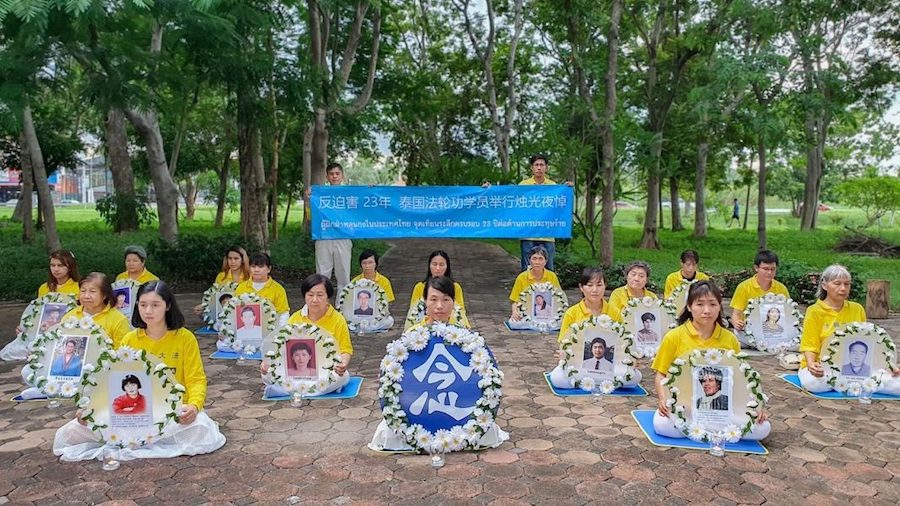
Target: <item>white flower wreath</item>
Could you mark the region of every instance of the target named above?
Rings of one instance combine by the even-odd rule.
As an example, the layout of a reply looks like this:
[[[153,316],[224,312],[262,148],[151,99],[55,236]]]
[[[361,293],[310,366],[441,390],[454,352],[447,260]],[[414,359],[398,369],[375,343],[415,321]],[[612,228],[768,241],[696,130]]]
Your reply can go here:
[[[214,301],[214,297],[219,297],[222,292],[226,292],[234,293],[238,285],[237,283],[233,281],[222,283],[215,283],[203,293],[201,303],[201,314],[205,323],[212,325],[216,323],[216,316],[213,312],[216,305]]]
[[[695,280],[687,280],[683,279],[681,283],[675,287],[669,297],[665,299],[665,304],[673,306],[677,318],[686,304],[687,293],[691,285],[699,281],[695,276]]]
[[[226,305],[218,316],[219,331],[223,341],[231,348],[238,352],[242,350],[248,354],[252,354],[257,351],[254,346],[250,345],[244,347],[242,342],[236,340],[236,330],[234,327],[234,320],[230,317],[236,310],[238,306],[256,304],[260,306],[260,311],[261,325],[264,330],[263,339],[267,334],[275,329],[278,321],[278,316],[272,303],[267,299],[261,297],[254,293],[247,293],[232,298]]]
[[[424,321],[426,314],[426,305],[424,299],[420,299],[415,305],[410,307],[405,322],[404,331],[408,330],[412,327]],[[457,326],[463,327],[467,326],[467,320],[463,308],[456,303],[450,317],[450,323]]]
[[[736,442],[751,431],[760,412],[768,402],[768,396],[764,394],[760,385],[761,375],[753,369],[747,360],[748,354],[744,352],[736,353],[732,350],[727,350],[716,348],[710,349],[696,349],[684,356],[675,359],[669,368],[667,377],[662,381],[662,385],[667,387],[671,395],[667,402],[670,412],[675,416],[675,426],[691,439],[697,441],[708,441],[713,436],[729,442]],[[725,357],[738,359],[739,367],[747,382],[747,386],[751,399],[747,402],[745,413],[749,419],[742,427],[732,424],[718,431],[709,431],[700,423],[691,423],[687,420],[685,406],[678,402],[680,391],[674,384],[681,375],[684,367],[688,365],[692,367],[702,363],[713,365],[718,365]]]
[[[27,342],[36,337],[36,331],[37,320],[44,306],[49,303],[62,303],[67,304],[66,312],[72,309],[77,305],[76,299],[70,295],[57,292],[51,292],[43,296],[35,299],[26,307],[19,322],[22,330],[17,336],[18,339]],[[30,333],[33,328],[35,333]]]
[[[604,314],[581,321],[571,325],[560,343],[563,356],[560,361],[560,365],[566,373],[573,388],[578,388],[589,391],[593,390],[595,386],[595,379],[591,377],[584,377],[579,373],[579,369],[569,363],[575,356],[576,351],[581,352],[582,343],[574,338],[590,327],[595,327],[612,331],[618,335],[620,345],[624,346],[625,357],[620,362],[627,367],[624,373],[615,375],[613,380],[602,380],[600,387],[603,392],[609,394],[634,377],[636,359],[633,348],[634,341],[632,336],[625,332],[624,326]],[[577,343],[579,348],[575,349]]]
[[[624,326],[627,334],[631,337],[634,342],[634,357],[651,359],[655,357],[660,343],[661,343],[667,331],[678,326],[677,322],[676,307],[671,297],[666,300],[645,296],[641,298],[630,298],[622,310],[622,320],[627,322]],[[664,329],[661,324],[661,334],[657,343],[653,344],[644,344],[638,343],[635,337],[636,331],[633,332],[628,329],[633,320],[631,316],[642,308],[659,308],[661,317],[664,312],[669,318],[669,323]]]
[[[774,303],[779,304],[791,303],[791,316],[796,319],[793,324],[797,331],[796,335],[793,337],[789,343],[780,343],[770,349],[763,340],[757,340],[752,330],[752,325],[746,324],[743,332],[747,339],[748,344],[760,351],[765,352],[781,353],[790,349],[796,349],[800,342],[800,335],[802,327],[803,316],[800,311],[797,303],[781,294],[768,293],[761,297],[748,300],[747,305],[743,313],[743,317],[745,322],[749,321],[752,311],[765,303],[770,304]]]
[[[436,322],[428,327],[423,326],[407,331],[398,339],[387,345],[387,353],[381,362],[380,386],[378,391],[382,404],[382,414],[387,425],[415,449],[427,451],[432,448],[445,452],[478,449],[480,438],[494,425],[502,393],[503,374],[487,349],[482,336],[465,328]],[[446,345],[459,347],[463,352],[470,354],[469,366],[482,378],[477,383],[483,394],[475,403],[476,407],[465,423],[451,428],[438,430],[433,433],[419,424],[409,424],[407,416],[399,402],[402,389],[400,382],[403,378],[404,372],[402,365],[409,357],[410,353],[424,350],[432,337],[441,338]]]
[[[99,444],[113,447],[134,449],[152,444],[162,436],[168,423],[177,423],[179,406],[186,391],[185,387],[174,380],[174,368],[170,367],[145,351],[124,346],[114,350],[109,350],[102,352],[96,364],[85,364],[85,373],[81,382],[81,387],[75,397],[76,404],[82,411],[82,417],[89,429],[100,436]],[[142,437],[123,440],[115,432],[110,430],[109,424],[97,420],[98,407],[108,411],[108,406],[101,406],[90,397],[99,384],[97,373],[110,371],[112,364],[121,362],[138,362],[142,364],[148,376],[155,376],[162,379],[162,389],[166,392],[164,416],[161,421],[154,423],[154,430]],[[103,394],[96,396],[103,398]]]
[[[329,333],[314,324],[304,323],[302,324],[287,324],[272,335],[271,343],[273,348],[265,352],[263,360],[268,366],[267,374],[272,384],[280,386],[290,393],[301,393],[305,395],[319,395],[338,380],[338,375],[334,372],[334,368],[341,360],[334,337]],[[293,336],[298,334],[314,338],[317,346],[321,346],[325,354],[325,359],[327,363],[318,368],[328,371],[325,377],[321,377],[317,380],[292,379],[278,373],[285,370],[286,365],[284,361],[283,350],[285,343]]]
[[[824,347],[825,351],[820,358],[825,370],[825,374],[828,378],[827,382],[838,392],[846,392],[857,397],[864,391],[873,393],[881,386],[885,379],[891,377],[891,371],[883,368],[874,371],[870,377],[860,382],[844,377],[841,373],[839,365],[834,363],[834,358],[837,354],[844,338],[848,336],[862,335],[868,337],[873,337],[876,345],[881,345],[881,351],[889,369],[896,367],[896,347],[892,339],[882,327],[870,322],[855,322],[844,325],[842,329],[835,330],[834,335]]]
[[[355,331],[364,325],[360,325],[361,321],[371,322],[372,325],[376,325],[381,322],[390,315],[389,307],[386,294],[383,288],[374,281],[363,278],[344,286],[337,298],[336,304],[336,308],[345,318],[351,331]],[[370,319],[354,318],[352,312],[352,301],[349,313],[344,312],[344,305],[348,298],[352,299],[354,291],[356,287],[364,288],[371,291],[375,294],[374,298],[377,305],[375,309],[376,315],[375,319]]]
[[[517,303],[517,308],[522,319],[522,321],[534,328],[540,323],[544,323],[549,324],[550,328],[558,328],[568,307],[568,300],[565,292],[548,282],[534,283],[520,292]],[[549,292],[552,294],[553,302],[556,313],[551,321],[537,321],[532,317],[532,312],[528,310],[532,302],[532,297],[535,292]]]
[[[27,374],[26,380],[28,384],[37,388],[48,398],[72,398],[76,393],[78,388],[79,380],[62,381],[49,378],[49,376],[37,375],[38,371],[45,367],[45,357],[48,351],[48,346],[52,348],[63,335],[66,330],[77,330],[86,331],[91,346],[96,346],[101,354],[111,349],[113,342],[99,326],[89,316],[81,319],[71,318],[65,320],[57,327],[45,333],[38,335],[28,358],[27,368],[31,371]],[[88,363],[82,369],[85,375]]]

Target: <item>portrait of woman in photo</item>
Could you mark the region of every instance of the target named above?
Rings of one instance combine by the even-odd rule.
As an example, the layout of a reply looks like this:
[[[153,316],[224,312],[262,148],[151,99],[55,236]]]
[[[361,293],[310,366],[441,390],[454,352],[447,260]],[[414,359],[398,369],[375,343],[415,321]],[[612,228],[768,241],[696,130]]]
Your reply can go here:
[[[552,304],[546,300],[550,297],[542,292],[534,295],[534,318],[539,319],[549,319],[551,315]]]
[[[776,337],[782,334],[784,331],[783,327],[780,323],[782,316],[781,309],[773,306],[767,310],[765,319],[763,322],[762,328],[764,336]]]
[[[291,377],[307,379],[316,379],[318,376],[318,371],[316,367],[315,360],[314,345],[312,346],[306,342],[296,340],[288,342],[289,359],[288,366],[287,375]]]
[[[145,397],[139,392],[142,387],[140,380],[134,375],[129,374],[123,378],[121,387],[124,393],[113,400],[113,413],[120,415],[128,415],[143,414],[146,410],[146,404]]]
[[[80,376],[82,372],[82,359],[79,353],[77,353],[78,343],[75,338],[71,338],[66,341],[61,354],[57,354],[53,361],[49,374],[51,376],[76,377]]]

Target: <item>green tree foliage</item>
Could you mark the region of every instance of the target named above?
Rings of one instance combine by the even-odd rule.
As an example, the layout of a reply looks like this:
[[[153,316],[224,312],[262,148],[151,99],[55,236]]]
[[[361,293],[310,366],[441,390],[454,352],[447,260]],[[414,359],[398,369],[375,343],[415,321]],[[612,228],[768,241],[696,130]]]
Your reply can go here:
[[[868,228],[877,222],[886,215],[900,210],[900,179],[893,176],[869,176],[845,181],[839,184],[836,191],[842,202],[853,207],[865,210],[867,221],[861,228]]]

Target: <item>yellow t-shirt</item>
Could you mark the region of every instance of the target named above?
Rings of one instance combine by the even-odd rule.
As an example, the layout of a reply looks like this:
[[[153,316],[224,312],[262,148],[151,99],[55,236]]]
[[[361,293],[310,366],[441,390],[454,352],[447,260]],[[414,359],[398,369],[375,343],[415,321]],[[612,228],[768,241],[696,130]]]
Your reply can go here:
[[[550,282],[556,288],[561,290],[557,275],[552,271],[545,269],[541,279],[537,279],[532,276],[532,270],[530,267],[525,271],[524,271],[517,276],[513,287],[510,293],[510,301],[517,302],[522,292],[532,285],[538,283]]]
[[[57,286],[56,293],[71,295],[77,298],[80,292],[79,283],[70,278],[63,284]],[[45,282],[38,288],[38,298],[42,297],[50,293],[49,285]]]
[[[109,305],[103,309],[94,315],[90,315],[92,319],[97,325],[103,329],[113,342],[113,348],[118,348],[124,336],[133,330],[127,318],[118,310]],[[83,306],[79,305],[74,308],[65,314],[62,321],[70,318],[81,319],[86,315]]]
[[[808,367],[804,352],[812,352],[818,357],[823,344],[827,338],[833,335],[835,324],[845,324],[853,322],[866,322],[866,316],[864,308],[858,303],[851,301],[846,301],[839,312],[829,306],[822,300],[818,300],[815,304],[809,306],[804,319],[799,350],[801,354],[801,368]]]
[[[718,348],[728,350],[732,350],[736,353],[740,353],[740,344],[734,334],[717,324],[709,339],[701,339],[698,332],[691,321],[688,321],[665,334],[653,363],[652,369],[664,375],[669,375],[668,370],[674,360],[683,355],[696,349],[707,349]]]
[[[414,287],[410,302],[410,307],[414,307],[419,301],[424,299],[424,292],[425,282],[419,282]],[[454,286],[455,296],[454,303],[460,306],[465,312],[465,304],[464,302],[463,291],[460,284],[454,281]]]
[[[594,316],[582,300],[577,304],[572,306],[566,310],[562,320],[558,337],[558,342],[561,342],[568,333],[571,325],[575,324],[588,319]],[[601,314],[605,314],[611,317],[610,312],[610,304],[604,300],[602,306]]]
[[[133,280],[139,284],[143,284],[155,280],[160,280],[157,276],[148,270],[144,269],[140,276],[136,279]],[[116,281],[131,279],[127,271],[121,273],[116,277]]]
[[[680,270],[679,270],[668,275],[665,282],[664,294],[664,298],[667,299],[671,296],[673,291],[680,285],[682,284],[685,279]],[[710,280],[709,276],[701,271],[697,271],[695,274],[694,280],[698,281],[703,280]]]
[[[557,183],[549,178],[545,177],[543,183],[537,183],[533,176],[520,182],[519,185],[540,185],[538,184],[546,185],[556,185]],[[525,240],[551,242],[555,242],[555,238],[527,238],[523,240]]]
[[[375,276],[374,282],[380,286],[384,291],[388,302],[391,303],[395,300],[395,297],[390,280],[386,277],[376,271]],[[351,282],[355,282],[359,280],[363,279],[363,274],[360,274],[351,280]]]
[[[286,292],[282,285],[270,277],[259,291],[254,288],[252,279],[245,280],[238,285],[235,291],[236,296],[250,293],[254,293],[272,303],[275,309],[278,314],[289,312],[290,310]]]
[[[629,293],[627,286],[622,286],[612,291],[609,298],[610,309],[608,314],[616,321],[622,323],[622,311],[627,305],[628,301],[632,298]],[[654,299],[658,298],[654,292],[650,291],[644,288],[644,297],[650,297]]]
[[[231,272],[219,272],[215,279],[214,284],[223,284],[235,281],[234,280]],[[238,283],[244,282],[247,278],[245,278],[242,272],[240,276],[240,280]]]
[[[742,282],[738,285],[730,302],[730,306],[734,309],[743,312],[746,307],[750,299],[758,298],[768,293],[780,294],[786,297],[790,297],[788,290],[781,282],[773,279],[770,289],[767,291],[762,289],[757,279],[756,274],[754,276]]]
[[[186,388],[183,398],[183,403],[192,405],[202,411],[207,393],[207,380],[201,358],[199,347],[196,338],[192,332],[185,328],[175,330],[170,330],[159,339],[153,339],[147,335],[145,329],[136,329],[126,334],[122,340],[121,345],[146,351],[160,358],[166,365],[175,368],[174,375],[176,381]]]
[[[325,314],[317,321],[313,321],[307,316],[302,314],[302,311],[298,311],[292,314],[288,320],[289,324],[313,324],[321,328],[331,334],[335,338],[339,353],[353,355],[353,348],[350,338],[348,326],[344,317],[330,305]]]

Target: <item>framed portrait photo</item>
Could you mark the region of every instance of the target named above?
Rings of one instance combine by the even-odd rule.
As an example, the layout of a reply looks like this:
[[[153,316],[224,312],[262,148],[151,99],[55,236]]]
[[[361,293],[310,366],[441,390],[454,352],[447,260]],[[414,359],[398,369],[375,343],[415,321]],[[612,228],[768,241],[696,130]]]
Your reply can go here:
[[[137,368],[126,371],[112,371],[108,378],[110,424],[110,428],[129,429],[151,428],[153,424],[153,394],[152,381],[148,374],[143,370]]]
[[[531,295],[530,313],[532,318],[535,320],[541,320],[548,321],[553,319],[556,315],[556,311],[554,307],[554,301],[552,292],[546,291],[534,291]]]
[[[57,325],[68,310],[69,305],[64,303],[47,303],[42,306],[38,327],[38,333],[42,333],[45,332],[55,325]]]
[[[732,423],[734,379],[734,372],[732,366],[705,364],[691,367],[691,376],[693,380],[692,401],[692,407],[696,421],[708,427],[724,427]]]
[[[316,339],[311,337],[293,337],[285,340],[283,355],[285,358],[286,372],[286,376],[290,378],[313,380],[318,380],[319,376],[319,371],[316,346]]]
[[[88,347],[88,335],[71,333],[73,334],[63,333],[61,338],[55,341],[52,352],[48,374],[48,378],[61,381],[79,379],[82,374]]]
[[[581,370],[583,374],[599,379],[612,379],[615,375],[616,351],[618,347],[618,335],[613,332],[605,332],[598,328],[586,329],[583,335],[583,357]]]
[[[356,286],[353,291],[353,316],[359,318],[374,318],[377,316],[374,304],[376,295],[371,288]]]
[[[250,345],[259,347],[262,342],[263,336],[263,329],[261,323],[261,309],[260,304],[242,304],[237,306],[236,310],[234,314],[236,334],[235,339],[241,342],[245,346]]]

